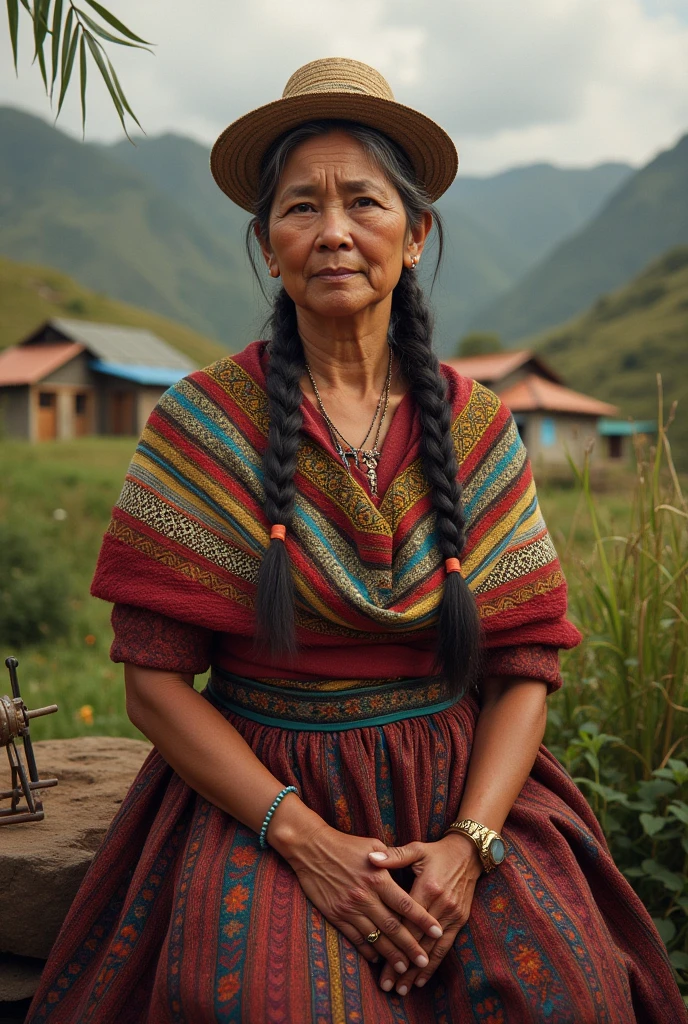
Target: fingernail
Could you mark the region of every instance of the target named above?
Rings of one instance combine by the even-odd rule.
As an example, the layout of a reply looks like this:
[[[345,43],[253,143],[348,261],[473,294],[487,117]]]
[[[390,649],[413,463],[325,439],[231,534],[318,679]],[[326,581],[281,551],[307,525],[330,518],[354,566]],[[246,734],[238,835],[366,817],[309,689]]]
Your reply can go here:
[[[417,966],[422,968],[428,965],[429,961],[426,955],[421,954],[416,958],[414,962]]]
[[[391,979],[387,979],[381,983],[381,988],[385,991],[390,991],[393,986],[393,982]]]
[[[378,861],[387,860],[387,854],[382,852],[377,851],[369,853],[370,858]]]
[[[375,956],[372,961],[372,963],[376,964],[380,961],[380,957],[379,956]]]
[[[429,929],[429,933],[432,937],[437,938],[442,937],[443,933],[442,929],[437,926],[433,926]]]
[[[399,961],[394,965],[394,969],[399,973],[405,973],[407,966],[403,961]]]
[[[399,994],[403,996],[407,995],[408,989],[406,985],[401,985],[397,990],[398,994]]]
[[[421,977],[417,979],[415,983],[417,987],[421,987],[425,985],[427,979]]]

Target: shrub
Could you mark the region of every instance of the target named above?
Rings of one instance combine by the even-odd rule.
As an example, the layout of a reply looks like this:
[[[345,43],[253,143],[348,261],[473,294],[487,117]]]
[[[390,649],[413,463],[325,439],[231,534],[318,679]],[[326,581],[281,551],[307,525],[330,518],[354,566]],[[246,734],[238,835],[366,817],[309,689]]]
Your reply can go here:
[[[17,522],[0,521],[0,644],[3,652],[8,655],[26,644],[39,643],[67,628],[69,622],[68,579],[59,554],[44,537],[38,536],[34,528]]]

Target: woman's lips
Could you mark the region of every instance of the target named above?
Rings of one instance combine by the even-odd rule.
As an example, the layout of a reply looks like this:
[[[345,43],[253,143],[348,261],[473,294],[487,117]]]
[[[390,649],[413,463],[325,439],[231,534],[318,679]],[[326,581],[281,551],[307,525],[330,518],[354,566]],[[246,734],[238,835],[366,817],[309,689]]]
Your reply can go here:
[[[318,279],[329,282],[339,282],[349,280],[359,272],[348,268],[327,268],[314,275]]]

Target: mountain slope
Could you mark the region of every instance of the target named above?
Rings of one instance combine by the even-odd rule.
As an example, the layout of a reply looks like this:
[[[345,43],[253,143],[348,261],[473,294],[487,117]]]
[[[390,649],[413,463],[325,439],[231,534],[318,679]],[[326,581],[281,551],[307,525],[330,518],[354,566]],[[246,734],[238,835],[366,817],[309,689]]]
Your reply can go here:
[[[596,218],[576,235],[563,243],[548,257],[531,270],[509,293],[486,308],[473,319],[472,327],[500,332],[506,339],[517,339],[561,322],[575,314],[603,293],[620,286],[670,247],[688,243],[688,134],[671,150],[664,152],[622,185]]]
[[[202,336],[186,327],[144,310],[118,302],[90,291],[60,272],[45,267],[22,264],[0,257],[0,350],[23,339],[47,319],[59,316],[144,328],[151,331],[187,356],[199,366],[204,366],[227,354],[227,350],[218,343]]]
[[[547,251],[575,232],[596,215],[607,200],[633,173],[633,167],[620,163],[608,163],[589,168],[560,168],[545,163],[514,168],[489,177],[467,177],[460,174],[447,195],[447,200],[456,202],[480,224],[509,239],[516,239],[529,264],[533,264],[543,257]]]
[[[683,466],[688,466],[688,273],[688,246],[674,248],[652,264],[626,286],[599,299],[586,313],[529,341],[530,346],[536,348],[556,368],[571,387],[618,405],[622,415],[640,419],[657,419],[657,373],[662,374],[666,413],[674,400],[678,401],[676,421],[670,435],[675,455]]]
[[[254,317],[253,296],[247,266],[235,247],[224,243],[134,170],[124,167],[95,147],[83,145],[25,113],[5,108],[0,113],[0,253],[19,259],[51,265],[73,275],[89,287],[180,320],[205,333],[214,335],[236,351],[253,335],[248,326]]]

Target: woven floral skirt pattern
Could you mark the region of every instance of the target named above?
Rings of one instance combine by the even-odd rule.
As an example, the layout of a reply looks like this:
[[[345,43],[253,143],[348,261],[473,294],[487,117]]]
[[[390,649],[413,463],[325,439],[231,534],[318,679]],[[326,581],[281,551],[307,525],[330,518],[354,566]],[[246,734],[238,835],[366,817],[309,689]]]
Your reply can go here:
[[[154,748],[137,776],[83,882],[48,961],[26,1024],[216,1024],[544,1024],[680,1024],[688,1019],[661,942],[643,906],[611,860],[596,821],[583,796],[544,747],[504,828],[509,850],[503,866],[478,881],[470,918],[433,980],[403,997],[382,992],[377,983],[379,972],[307,901],[289,865],[272,850],[261,851],[255,834],[188,788]],[[379,838],[390,845],[439,838],[458,810],[478,707],[467,697],[450,707],[381,724],[350,728],[297,730],[242,716],[205,691],[281,782],[298,786],[305,802],[341,831]]]

